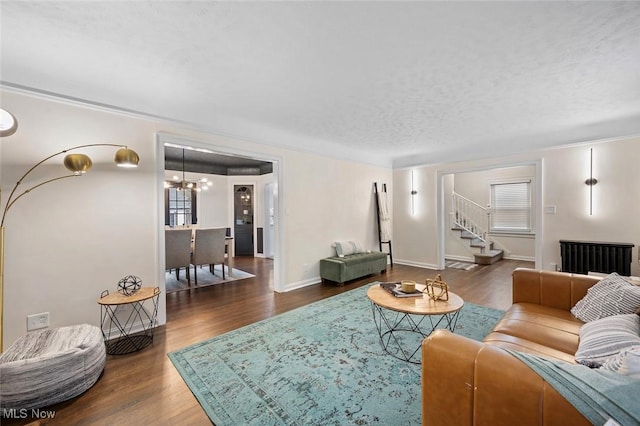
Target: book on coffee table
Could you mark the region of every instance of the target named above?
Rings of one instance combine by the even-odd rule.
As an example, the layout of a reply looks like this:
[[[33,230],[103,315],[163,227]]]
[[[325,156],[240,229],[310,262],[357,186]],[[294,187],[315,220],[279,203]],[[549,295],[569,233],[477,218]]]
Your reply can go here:
[[[422,296],[423,293],[419,290],[417,288],[414,292],[408,293],[402,291],[400,282],[386,282],[384,283],[380,283],[380,285],[384,290],[388,292],[395,297],[417,297]]]

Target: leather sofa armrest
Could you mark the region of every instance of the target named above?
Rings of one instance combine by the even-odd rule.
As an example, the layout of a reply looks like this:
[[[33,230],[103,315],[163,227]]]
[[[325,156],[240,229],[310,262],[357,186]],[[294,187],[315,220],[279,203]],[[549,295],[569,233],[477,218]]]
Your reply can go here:
[[[590,424],[574,407],[530,368],[504,350],[454,334],[446,330],[437,330],[422,343],[422,426],[491,424],[496,425],[586,425]]]
[[[462,337],[445,330],[436,330],[422,342],[422,426],[451,425],[471,425],[473,421],[474,373],[477,354],[483,348],[483,343]]]
[[[531,303],[569,311],[579,300],[583,298],[589,288],[599,281],[601,278],[584,275],[551,271],[536,270],[525,268],[517,268],[512,275],[513,303]]]

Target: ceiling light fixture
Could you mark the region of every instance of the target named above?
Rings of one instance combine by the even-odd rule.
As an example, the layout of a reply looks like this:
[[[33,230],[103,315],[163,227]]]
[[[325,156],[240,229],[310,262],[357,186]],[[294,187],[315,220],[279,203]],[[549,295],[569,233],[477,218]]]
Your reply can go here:
[[[189,189],[198,192],[202,190],[207,190],[208,188],[206,185],[198,186],[198,181],[187,180],[185,172],[185,150],[183,147],[182,152],[182,180],[176,175],[172,176],[173,181],[164,181],[164,188],[175,188],[179,191],[181,191]],[[203,178],[199,180],[199,182],[204,183],[208,182],[206,178]]]
[[[16,132],[18,125],[16,118],[9,112],[3,108],[0,108],[0,137],[5,137],[10,136]]]

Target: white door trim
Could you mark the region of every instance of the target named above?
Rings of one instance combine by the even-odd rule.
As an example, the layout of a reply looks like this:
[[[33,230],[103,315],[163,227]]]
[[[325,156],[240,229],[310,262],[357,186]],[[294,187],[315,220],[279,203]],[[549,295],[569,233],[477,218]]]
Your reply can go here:
[[[534,210],[536,227],[535,246],[535,269],[542,269],[543,226],[543,203],[542,182],[542,158],[537,158],[530,160],[518,161],[485,165],[473,168],[457,168],[453,167],[437,171],[437,193],[436,197],[437,211],[438,240],[437,251],[437,269],[445,269],[445,227],[447,222],[446,218],[444,194],[444,176],[450,174],[479,171],[518,166],[532,165],[535,166],[535,176],[534,180],[535,184],[536,203]]]
[[[157,161],[156,166],[156,172],[158,183],[159,200],[164,200],[163,190],[164,170],[164,148],[165,144],[203,149],[224,155],[236,155],[273,163],[274,185],[274,218],[275,222],[274,243],[274,292],[286,292],[284,281],[284,231],[283,216],[279,213],[284,211],[284,195],[282,191],[283,185],[283,160],[281,156],[252,152],[226,146],[221,146],[209,141],[163,132],[156,132]],[[164,249],[164,220],[159,220],[158,232],[159,252],[159,277],[164,277],[165,254]],[[164,207],[158,203],[159,218],[164,218]]]

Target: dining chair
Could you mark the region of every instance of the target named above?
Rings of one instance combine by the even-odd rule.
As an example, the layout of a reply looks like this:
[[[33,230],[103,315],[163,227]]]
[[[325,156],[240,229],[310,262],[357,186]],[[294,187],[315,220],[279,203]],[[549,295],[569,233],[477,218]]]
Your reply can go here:
[[[191,264],[195,266],[208,264],[211,273],[214,274],[214,264],[222,264],[222,273],[223,279],[226,279],[225,274],[224,262],[225,258],[225,238],[226,232],[225,228],[211,228],[207,229],[196,229],[193,250],[191,257]],[[195,284],[197,285],[197,271],[194,269]]]
[[[166,270],[176,269],[176,277],[179,281],[179,272],[181,267],[185,267],[188,285],[190,286],[190,272],[191,250],[192,229],[170,229],[165,231],[165,246]]]

